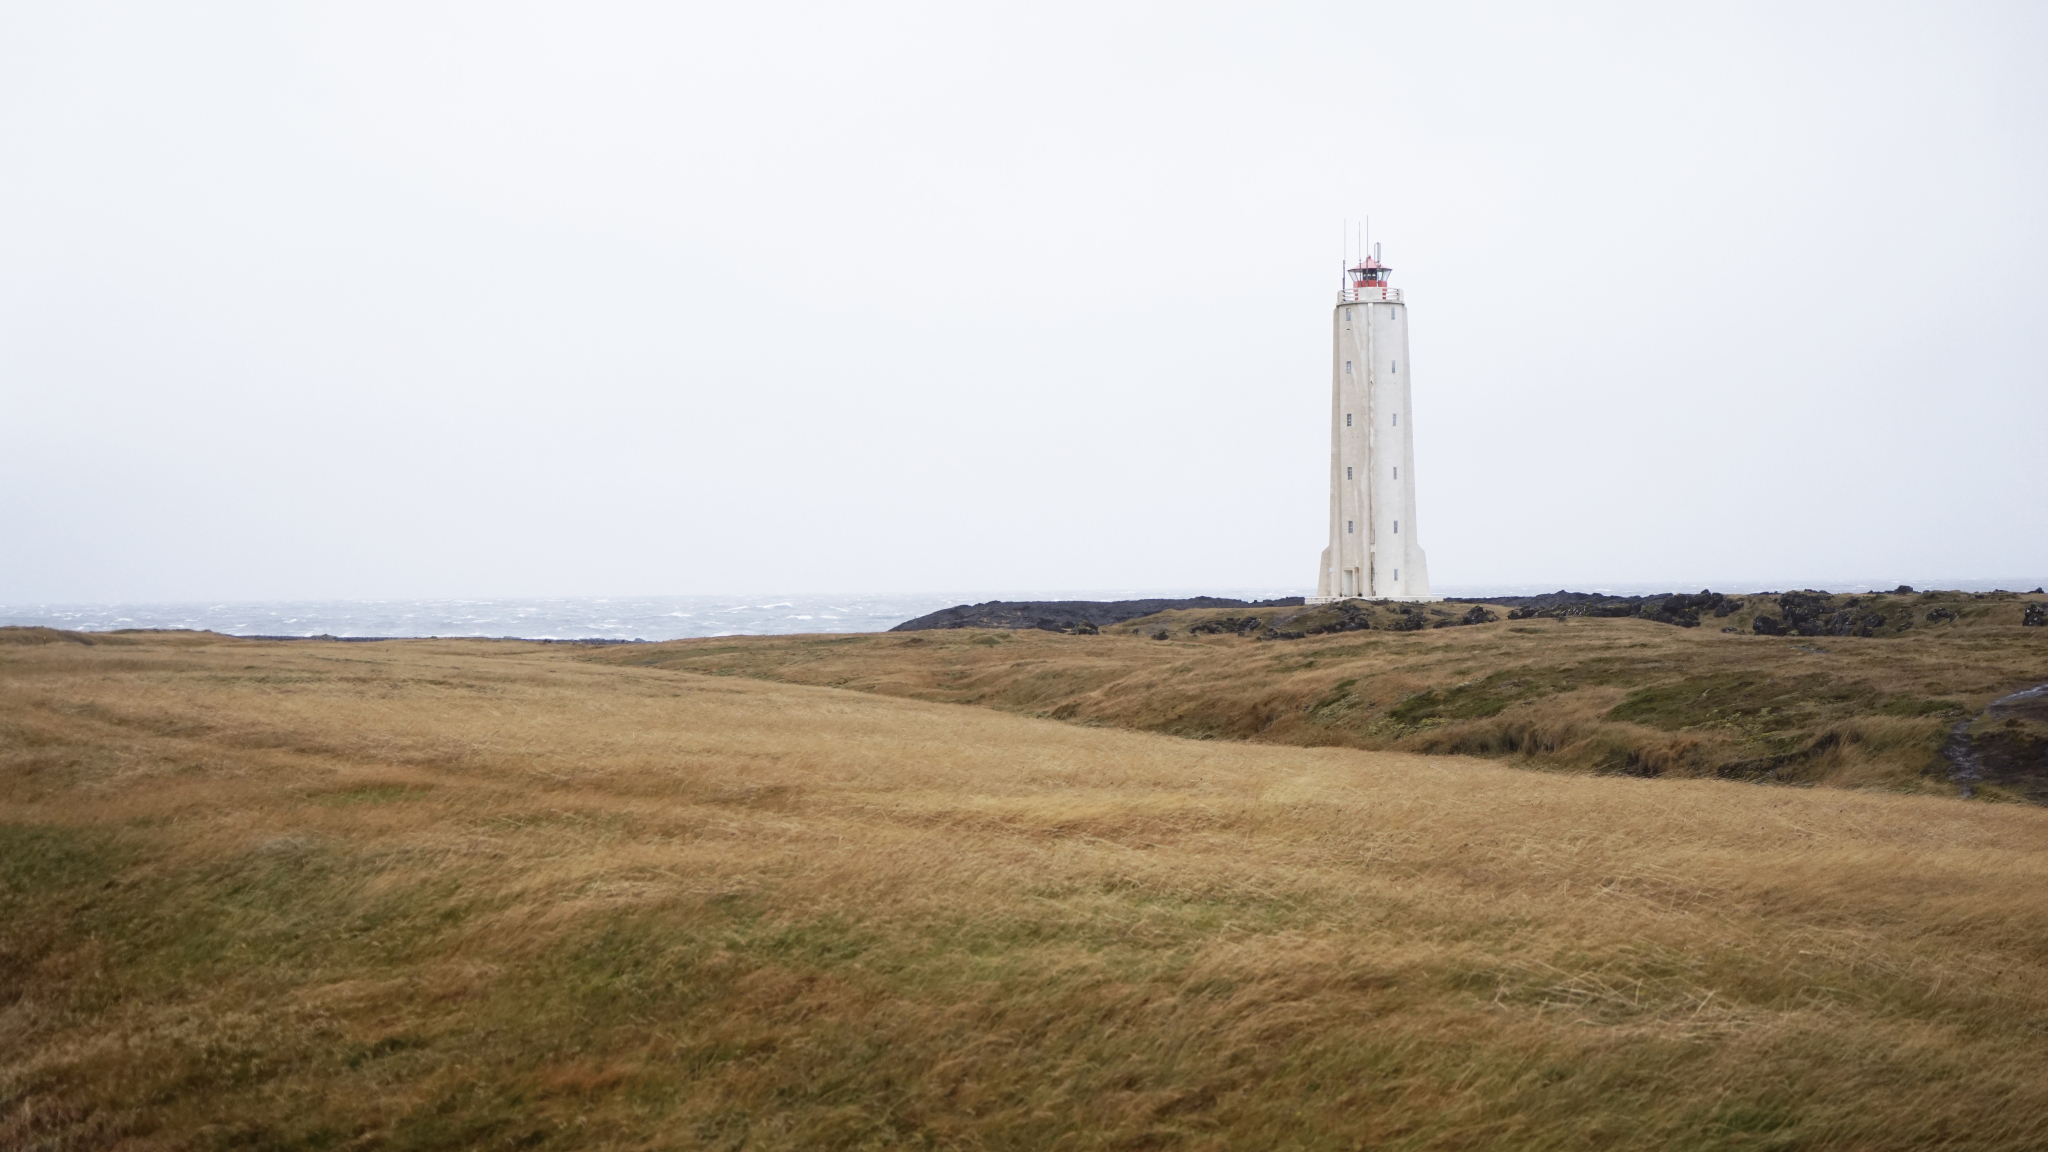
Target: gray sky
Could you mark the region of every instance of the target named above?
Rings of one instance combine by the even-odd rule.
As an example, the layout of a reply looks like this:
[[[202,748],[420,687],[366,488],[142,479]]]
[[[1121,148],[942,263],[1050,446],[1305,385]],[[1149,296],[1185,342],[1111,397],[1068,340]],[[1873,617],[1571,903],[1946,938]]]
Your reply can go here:
[[[2039,5],[829,5],[13,4],[0,7],[0,602],[930,589],[1296,587],[1311,584],[1326,522],[1329,324],[1344,220],[1367,215],[1410,305],[1420,534],[1438,585],[2048,577],[2048,10]]]

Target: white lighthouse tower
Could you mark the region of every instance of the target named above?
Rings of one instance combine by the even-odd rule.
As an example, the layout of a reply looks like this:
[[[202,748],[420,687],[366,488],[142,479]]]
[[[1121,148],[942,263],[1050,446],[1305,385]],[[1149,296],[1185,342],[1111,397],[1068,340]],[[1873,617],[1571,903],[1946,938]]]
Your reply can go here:
[[[1388,285],[1390,269],[1380,262],[1377,243],[1371,254],[1349,268],[1333,314],[1333,391],[1329,546],[1323,551],[1314,604],[1350,598],[1432,601],[1425,557],[1416,533],[1411,405],[1406,310],[1401,291]]]

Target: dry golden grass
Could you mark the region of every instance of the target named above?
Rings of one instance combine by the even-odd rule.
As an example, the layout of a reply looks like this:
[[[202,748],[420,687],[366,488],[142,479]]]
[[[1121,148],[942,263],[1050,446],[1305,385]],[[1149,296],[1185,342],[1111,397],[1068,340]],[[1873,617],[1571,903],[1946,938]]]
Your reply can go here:
[[[2039,1148],[2048,1135],[2048,811],[1909,795],[1532,773],[1472,758],[1182,739],[886,696],[599,662],[572,648],[489,642],[273,643],[142,635],[125,644],[8,644],[0,661],[0,1148],[250,1148]]]
[[[2026,604],[2048,598],[1941,593],[1885,599],[1895,619],[1909,614],[1919,625],[1897,637],[1761,637],[1748,630],[1755,608],[1693,630],[1637,619],[1530,620],[1411,632],[1363,631],[1272,642],[1190,633],[1189,626],[1242,609],[1171,612],[1122,625],[1100,636],[958,630],[860,636],[733,637],[611,649],[595,658],[625,664],[833,686],[1200,738],[1504,757],[1546,768],[1653,776],[1693,776],[1956,794],[1939,750],[1954,723],[1975,716],[1995,697],[2048,680],[2048,629],[2020,625]],[[2020,717],[1995,736],[2018,754],[1995,759],[1987,797],[2048,801],[2048,723]],[[1925,623],[1933,608],[1957,614],[1950,623]]]

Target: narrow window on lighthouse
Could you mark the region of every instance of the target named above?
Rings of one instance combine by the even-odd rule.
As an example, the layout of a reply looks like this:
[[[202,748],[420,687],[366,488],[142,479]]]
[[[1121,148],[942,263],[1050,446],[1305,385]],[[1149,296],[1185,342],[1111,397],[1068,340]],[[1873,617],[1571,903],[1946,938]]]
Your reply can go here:
[[[1393,479],[1398,480],[1399,474],[1398,466],[1393,466]]]
[[[1399,529],[1399,523],[1397,519],[1393,523],[1393,533],[1398,535]]]
[[[1352,374],[1352,362],[1346,360],[1345,365],[1345,370],[1346,374]]]
[[[1346,427],[1352,426],[1352,418],[1350,413],[1346,413],[1345,417]]]
[[[1346,466],[1346,479],[1353,479],[1353,471],[1352,466]]]
[[[1399,569],[1393,569],[1393,574],[1392,576],[1393,580],[1398,581],[1399,579]]]
[[[1353,533],[1355,522],[1347,520],[1347,534]]]
[[[1398,374],[1398,361],[1396,360],[1390,362],[1390,374]]]
[[[1398,426],[1398,413],[1394,413],[1392,417],[1392,423],[1394,426]]]

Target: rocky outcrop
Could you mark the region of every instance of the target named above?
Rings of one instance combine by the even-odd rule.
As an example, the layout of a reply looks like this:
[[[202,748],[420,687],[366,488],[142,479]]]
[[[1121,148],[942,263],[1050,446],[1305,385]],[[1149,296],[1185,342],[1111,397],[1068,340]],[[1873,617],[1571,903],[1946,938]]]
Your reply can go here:
[[[1181,599],[1145,599],[1104,602],[1098,601],[1016,602],[991,601],[976,605],[959,605],[922,616],[893,627],[892,633],[935,629],[976,628],[1073,632],[1087,624],[1093,630],[1165,611],[1186,609],[1299,607],[1304,603],[1300,596],[1251,602],[1236,599],[1205,596]]]
[[[1852,597],[1838,606],[1828,592],[1786,592],[1777,599],[1780,616],[1758,615],[1753,622],[1753,631],[1760,635],[1835,636],[1852,636],[1870,637],[1892,622],[1885,614],[1858,597]]]
[[[1649,596],[1616,596],[1594,593],[1560,592],[1530,597],[1471,598],[1468,602],[1506,606],[1510,620],[1543,618],[1596,617],[1638,617],[1681,627],[1698,627],[1702,611],[1717,617],[1730,615],[1744,606],[1744,599],[1704,590],[1696,594],[1660,594]]]
[[[1311,635],[1339,633],[1368,630],[1373,627],[1371,610],[1358,601],[1341,601],[1317,613],[1320,618],[1304,624],[1296,631],[1284,636],[1276,631],[1274,638],[1296,638]],[[1406,611],[1405,606],[1398,611]]]
[[[1954,725],[1941,753],[1951,766],[1951,777],[1965,798],[1973,796],[1981,784],[1994,784],[2019,794],[2036,803],[2048,803],[2048,682],[2017,691],[1993,701],[1979,717],[1962,719]]]
[[[1263,621],[1257,616],[1223,617],[1199,622],[1189,627],[1188,632],[1195,635],[1217,635],[1226,634],[1249,635],[1254,634],[1264,627]]]
[[[1372,630],[1399,632],[1464,626],[1498,622],[1500,614],[1477,604],[1460,613],[1413,604],[1347,600],[1275,618],[1271,626],[1257,638],[1264,640],[1291,640],[1316,635]],[[1212,631],[1199,625],[1189,631]]]

